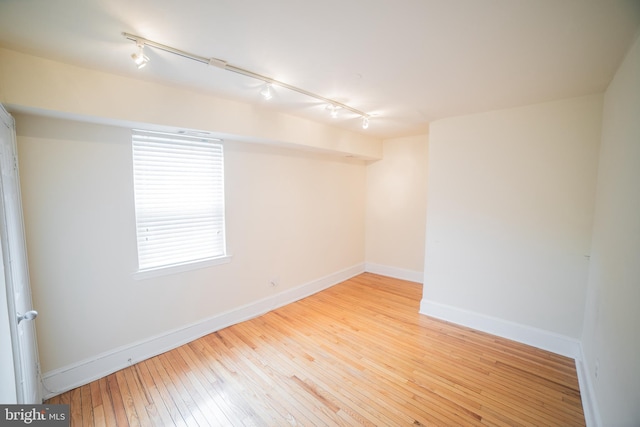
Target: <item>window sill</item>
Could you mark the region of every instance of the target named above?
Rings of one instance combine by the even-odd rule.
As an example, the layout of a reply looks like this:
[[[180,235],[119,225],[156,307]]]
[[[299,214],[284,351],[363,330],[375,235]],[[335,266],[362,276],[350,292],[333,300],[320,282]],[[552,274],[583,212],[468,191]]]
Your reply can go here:
[[[150,278],[164,276],[199,269],[206,268],[212,266],[229,263],[232,257],[231,255],[225,255],[225,256],[193,262],[181,264],[167,266],[150,269],[140,270],[134,273],[132,277],[136,280],[142,280]]]

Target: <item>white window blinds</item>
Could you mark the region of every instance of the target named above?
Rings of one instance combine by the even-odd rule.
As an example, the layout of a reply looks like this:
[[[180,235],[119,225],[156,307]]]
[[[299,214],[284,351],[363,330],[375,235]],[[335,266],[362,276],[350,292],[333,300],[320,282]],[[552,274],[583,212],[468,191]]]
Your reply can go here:
[[[225,256],[224,180],[223,147],[219,140],[148,131],[134,130],[132,138],[136,219],[139,267],[141,271],[201,261]]]

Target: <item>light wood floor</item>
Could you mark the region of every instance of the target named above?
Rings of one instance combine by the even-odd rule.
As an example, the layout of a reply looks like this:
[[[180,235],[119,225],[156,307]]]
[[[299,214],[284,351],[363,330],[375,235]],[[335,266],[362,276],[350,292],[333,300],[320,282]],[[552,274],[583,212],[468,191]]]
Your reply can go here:
[[[366,273],[312,296],[254,319],[216,332],[169,352],[139,363],[94,382],[50,399],[49,403],[71,404],[72,426],[251,425],[283,426],[364,425],[372,426],[537,425],[585,425],[574,362],[570,359],[418,314],[421,285]]]

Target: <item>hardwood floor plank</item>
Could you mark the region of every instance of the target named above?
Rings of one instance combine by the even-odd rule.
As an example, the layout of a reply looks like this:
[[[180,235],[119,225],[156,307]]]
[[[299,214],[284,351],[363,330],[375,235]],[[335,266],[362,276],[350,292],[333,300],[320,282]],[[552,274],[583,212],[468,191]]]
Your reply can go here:
[[[218,331],[171,351],[139,363],[87,385],[52,398],[49,402],[69,403],[71,407],[71,424],[75,426],[195,425],[298,426],[371,426],[392,425],[437,426],[584,426],[585,422],[574,360],[419,314],[422,285],[368,273],[364,273],[316,294],[253,319]]]
[[[295,335],[295,330],[291,328],[291,331],[280,337],[279,343],[285,343],[294,351],[289,357],[289,363],[285,359],[284,363],[288,363],[290,368],[294,368],[289,375],[292,377],[296,375],[311,378],[316,382],[323,385],[327,389],[332,389],[335,393],[339,393],[346,397],[344,386],[339,389],[331,386],[329,382],[324,383],[323,379],[331,376],[335,380],[337,384],[344,384],[341,369],[349,365],[349,361],[343,360],[342,368],[335,370],[333,366],[322,365],[322,371],[317,371],[318,361],[322,361],[328,359],[329,357],[325,350],[319,347],[316,349],[317,353],[310,348],[314,344],[317,346],[319,342],[311,344],[308,336],[304,335],[292,339]],[[376,405],[360,405],[361,407],[349,405],[348,413],[353,414],[357,413],[360,419],[367,418],[370,414],[364,414],[361,409],[373,409]],[[272,335],[278,334],[285,326],[273,331]],[[358,399],[352,399],[351,402],[359,402],[362,396]],[[303,357],[295,357],[296,353],[303,354]],[[265,324],[263,328],[269,328]],[[343,405],[341,409],[346,409]],[[373,421],[377,417],[372,417]]]
[[[170,391],[175,402],[182,402],[184,410],[183,416],[188,425],[195,423],[200,426],[210,426],[205,408],[199,406],[200,396],[196,393],[190,391],[189,385],[181,371],[177,371],[174,365],[175,356],[172,352],[168,352],[156,357],[156,367],[163,378],[170,382]]]
[[[286,376],[292,378],[306,371],[313,362],[314,358],[305,352],[301,351],[302,357],[297,356],[294,352],[289,351],[290,344],[284,341],[288,338],[278,336],[278,332],[269,333],[269,340],[262,332],[268,329],[266,324],[262,324],[260,329],[253,328],[251,324],[248,323],[243,325],[244,332],[255,337],[256,341],[261,343],[256,348],[263,356],[268,361],[269,367],[274,369]],[[358,421],[358,424],[366,424],[363,419],[353,408],[351,403],[345,406],[345,401],[334,396],[341,392],[335,389],[331,389],[332,393],[322,393],[321,398],[327,400],[329,405],[338,417],[337,424],[342,425],[343,420],[348,425],[352,425]],[[323,377],[332,376],[332,371],[327,369],[323,371]],[[322,387],[330,388],[331,386],[315,378]],[[348,398],[349,396],[342,393],[342,395]]]
[[[118,383],[118,387],[122,400],[124,412],[129,426],[134,427],[139,427],[141,426],[139,417],[134,400],[125,376],[125,371],[130,368],[126,368],[114,374]]]
[[[102,407],[101,416],[104,421],[104,426],[112,426],[117,425],[116,416],[114,410],[114,406],[108,388],[107,377],[105,377],[93,382],[98,384],[98,394],[99,392],[101,397]],[[99,418],[97,425],[98,423],[102,424]]]
[[[106,422],[104,412],[104,407],[102,399],[102,395],[100,391],[100,386],[99,381],[95,381],[89,384],[90,388],[91,395],[92,401],[92,409],[94,420],[94,426],[106,426]]]
[[[182,371],[189,383],[191,389],[196,393],[207,408],[207,417],[212,424],[221,426],[228,425],[232,425],[231,421],[227,417],[218,404],[218,395],[201,371],[193,371],[198,367],[186,351],[185,346],[177,349],[176,359],[175,357],[176,364],[180,366]],[[199,403],[199,406],[202,407],[203,403]]]
[[[301,383],[305,380],[296,377],[304,370],[298,368],[303,360],[309,363],[309,358],[305,357],[301,358],[297,357],[286,348],[283,341],[278,341],[281,345],[277,346],[279,351],[273,351],[273,347],[269,342],[261,339],[265,337],[258,337],[257,340],[261,342],[256,348],[264,359],[268,360],[267,364],[261,368],[270,375],[273,379],[272,383],[280,378],[286,378],[294,380],[300,387],[308,389],[309,385]],[[336,425],[342,425],[344,419],[350,419],[353,425],[353,419],[348,414],[344,413],[337,415],[343,409],[336,407],[335,400],[330,399],[322,403],[333,413],[333,419]],[[246,333],[251,334],[250,328],[246,328]],[[320,395],[320,399],[325,399],[326,395]],[[317,387],[312,393],[318,394]]]
[[[307,403],[303,396],[299,395],[298,390],[283,377],[277,376],[271,376],[265,377],[264,374],[256,376],[247,376],[241,359],[234,348],[229,341],[225,341],[220,332],[209,335],[207,342],[215,346],[223,351],[225,366],[228,371],[235,377],[241,377],[241,383],[245,386],[253,386],[254,382],[260,382],[266,385],[271,385],[271,392],[275,391],[272,386],[273,382],[278,383],[282,386],[282,390],[279,394],[287,403],[289,408],[292,409],[291,413],[293,420],[298,420],[304,425],[322,425],[316,414],[316,407],[311,410],[302,412],[297,410],[298,407],[306,408]]]
[[[155,362],[157,358],[153,358],[142,362],[143,367],[142,371],[148,373],[150,379],[146,386],[150,387],[154,387],[158,395],[156,401],[162,401],[169,414],[172,422],[167,421],[166,425],[185,426],[187,425],[182,414],[188,412],[186,408],[181,409],[181,405],[175,401],[164,381],[165,377],[156,370]]]
[[[83,426],[83,409],[81,397],[81,387],[69,391],[69,401],[70,407],[71,425],[72,427],[76,426],[81,427]]]
[[[131,366],[122,371],[130,393],[132,402],[140,424],[143,426],[152,425],[159,425],[160,418],[159,420],[155,406],[142,386],[138,377],[135,366]]]
[[[357,383],[353,383],[351,388],[360,391],[361,395],[356,401],[359,402],[362,410],[358,411],[361,416],[366,417],[376,425],[380,423],[380,415],[384,413],[384,406],[380,406],[386,403],[383,398],[376,401],[376,396],[371,394],[368,390],[372,388],[379,390],[382,385],[379,380],[366,374],[364,365],[360,362],[362,358],[360,352],[349,352],[350,356],[335,352],[331,345],[336,342],[330,340],[321,346],[330,356],[325,356],[321,354],[316,354],[315,358],[319,360],[325,359],[339,359],[348,366],[356,367],[356,370],[351,370],[349,375],[340,377],[336,380],[338,384],[348,384],[350,377],[357,376],[358,380]],[[296,339],[300,341],[308,340],[310,348],[319,344],[319,336],[311,338],[303,334]],[[292,334],[295,334],[301,321],[300,319],[291,318],[288,323]],[[437,422],[442,423],[444,419],[435,417],[435,414],[430,414],[431,422]],[[323,373],[326,373],[330,365],[325,363],[323,366]],[[276,314],[281,317],[288,318],[281,312]],[[376,410],[374,415],[370,414],[370,409]],[[404,412],[410,408],[403,407]],[[391,424],[388,420],[384,424]],[[420,418],[419,414],[414,416]],[[411,392],[408,397],[412,397]]]
[[[227,340],[232,343],[235,350],[237,351],[241,361],[255,375],[260,375],[265,372],[267,372],[266,363],[263,359],[259,357],[259,353],[254,350],[250,350],[250,346],[245,343],[242,339],[241,328],[235,328],[232,333],[227,330],[220,331],[221,335],[225,336]],[[320,422],[326,423],[331,421],[335,416],[333,409],[326,405],[327,402],[320,399],[318,402],[318,396],[294,375],[288,377],[291,381],[293,392],[297,399],[306,402],[306,404],[312,403],[315,409],[314,414]]]

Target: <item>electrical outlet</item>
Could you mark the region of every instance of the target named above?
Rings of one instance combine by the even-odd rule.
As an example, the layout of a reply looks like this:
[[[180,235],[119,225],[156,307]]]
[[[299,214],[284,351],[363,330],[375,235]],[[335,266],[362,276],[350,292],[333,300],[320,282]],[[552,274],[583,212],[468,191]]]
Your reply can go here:
[[[597,360],[595,365],[594,374],[595,378],[597,379],[599,375],[599,360]]]

